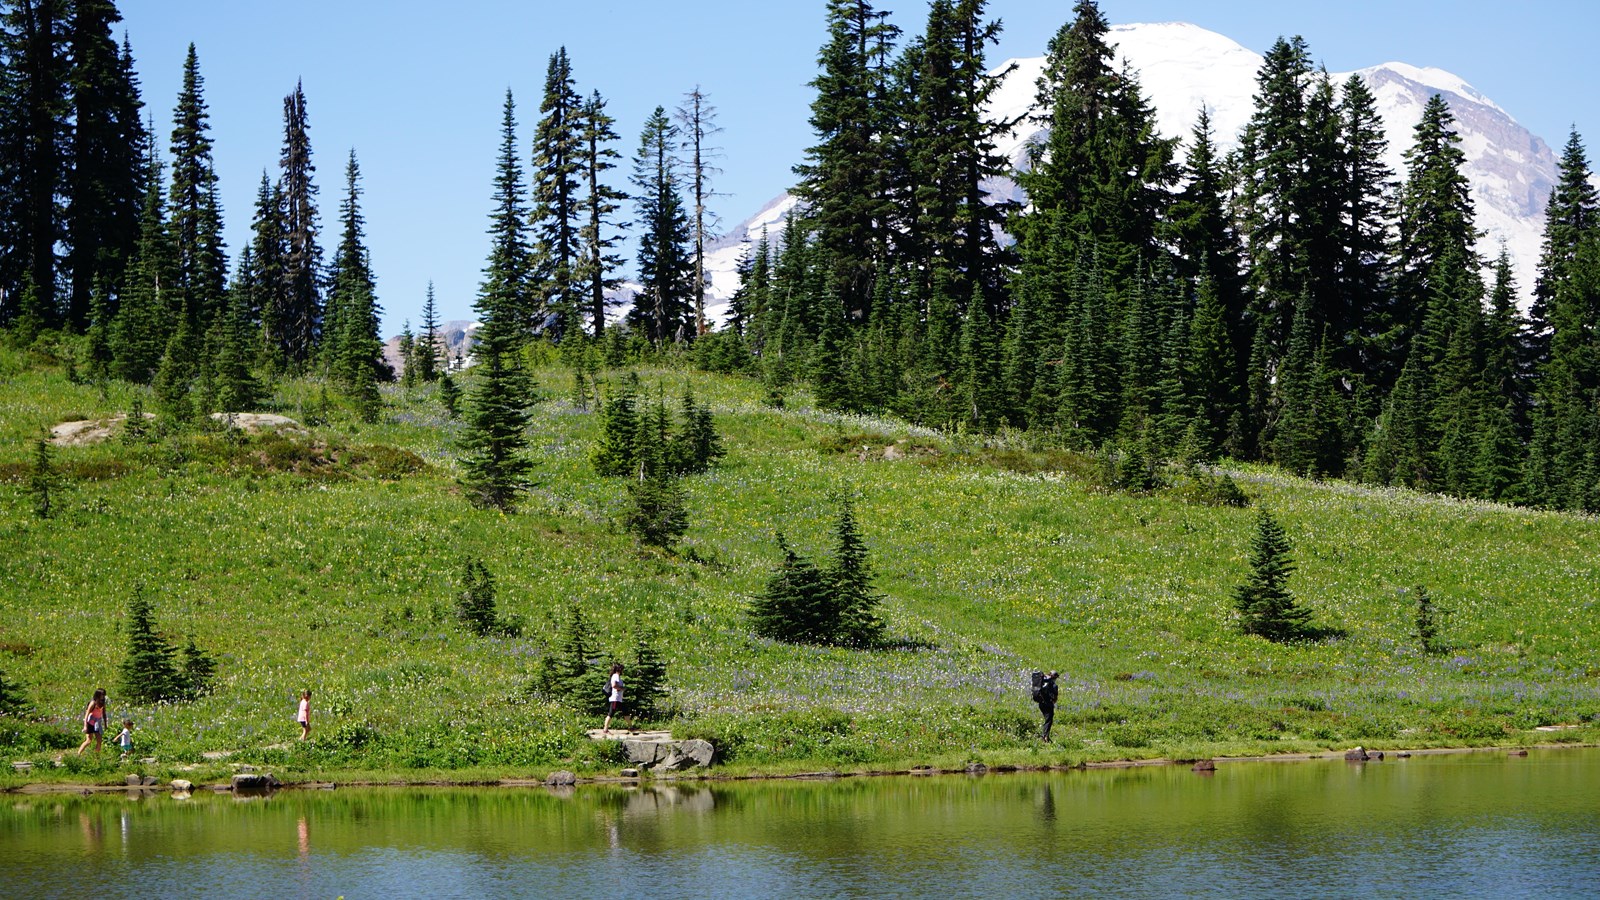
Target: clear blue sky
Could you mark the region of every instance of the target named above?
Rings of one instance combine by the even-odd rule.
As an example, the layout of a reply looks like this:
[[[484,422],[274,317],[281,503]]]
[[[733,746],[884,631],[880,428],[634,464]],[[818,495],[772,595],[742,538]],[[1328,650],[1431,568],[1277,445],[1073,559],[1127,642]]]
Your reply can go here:
[[[719,110],[723,156],[714,207],[729,228],[786,189],[810,139],[807,115],[817,50],[823,40],[824,0],[700,0],[688,4],[653,0],[461,0],[447,4],[409,0],[277,0],[269,4],[208,0],[122,0],[123,12],[148,108],[165,143],[187,43],[196,43],[211,117],[231,258],[246,241],[254,194],[263,168],[274,176],[282,135],[282,98],[304,79],[326,246],[331,258],[346,154],[355,148],[364,173],[364,209],[387,335],[418,317],[428,280],[434,280],[443,319],[468,318],[487,247],[484,235],[504,90],[515,92],[526,162],[548,57],[566,46],[580,92],[601,91],[623,137],[617,148],[631,159],[643,120],[657,104],[671,109],[697,84]],[[1103,0],[1100,7],[1113,23],[1187,21],[1217,31],[1260,53],[1280,35],[1301,34],[1329,70],[1346,71],[1393,60],[1447,69],[1468,81],[1557,149],[1573,124],[1585,135],[1592,157],[1600,157],[1600,67],[1593,41],[1600,30],[1600,6],[1583,0],[1262,2],[1255,0]],[[1041,55],[1050,36],[1072,15],[1069,0],[990,0],[989,13],[1006,24],[990,60]],[[926,9],[924,0],[879,0],[907,33],[919,33]],[[623,187],[627,164],[614,173]]]

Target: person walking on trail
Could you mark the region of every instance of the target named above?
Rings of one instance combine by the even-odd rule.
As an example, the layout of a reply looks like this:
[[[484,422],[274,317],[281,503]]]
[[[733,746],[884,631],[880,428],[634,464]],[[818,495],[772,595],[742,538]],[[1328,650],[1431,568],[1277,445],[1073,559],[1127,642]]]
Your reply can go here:
[[[623,666],[619,663],[613,663],[608,681],[608,713],[602,729],[602,734],[609,734],[609,730],[612,720],[620,711],[624,698]],[[633,730],[634,720],[630,713],[629,730]]]
[[[308,688],[302,692],[297,711],[296,720],[302,729],[299,740],[304,741],[309,736],[310,728],[310,710],[311,692]]]
[[[76,752],[79,757],[92,741],[97,755],[101,753],[104,728],[107,716],[107,692],[103,688],[96,690],[82,717],[84,738]]]
[[[1040,710],[1042,715],[1041,737],[1043,741],[1050,742],[1055,707],[1058,696],[1057,680],[1059,672],[1051,671],[1038,680],[1033,691],[1033,698]]]

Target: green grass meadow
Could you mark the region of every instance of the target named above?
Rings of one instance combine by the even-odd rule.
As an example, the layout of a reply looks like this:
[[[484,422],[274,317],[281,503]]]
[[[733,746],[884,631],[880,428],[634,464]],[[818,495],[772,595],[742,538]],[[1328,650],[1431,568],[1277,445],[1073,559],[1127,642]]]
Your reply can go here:
[[[600,724],[531,698],[527,688],[565,603],[579,604],[608,655],[626,656],[641,628],[659,630],[672,688],[673,732],[717,739],[728,772],[864,771],[926,765],[1061,765],[1094,760],[1303,752],[1342,748],[1504,745],[1600,739],[1600,529],[1595,520],[1345,484],[1308,482],[1256,467],[1232,471],[1254,505],[1272,511],[1294,544],[1296,595],[1336,637],[1280,646],[1236,632],[1230,595],[1244,576],[1256,510],[1187,503],[1174,492],[1135,497],[1096,488],[1085,460],[1005,436],[987,440],[814,410],[802,393],[775,410],[758,383],[668,367],[639,370],[674,408],[686,384],[713,409],[729,453],[716,470],[687,480],[691,528],[674,554],[644,549],[614,524],[623,484],[596,476],[588,460],[599,416],[574,406],[569,372],[545,369],[531,433],[539,483],[515,516],[473,509],[456,486],[455,423],[443,419],[433,389],[386,387],[382,422],[365,426],[335,411],[305,439],[250,440],[217,433],[56,449],[53,462],[65,479],[52,518],[36,519],[26,477],[41,428],[127,411],[134,388],[73,385],[51,360],[0,349],[0,669],[23,684],[40,721],[0,723],[0,753],[38,763],[31,774],[0,770],[0,786],[53,777],[119,777],[114,754],[54,770],[48,760],[77,743],[77,718],[95,687],[110,688],[113,720],[135,719],[138,750],[162,774],[223,749],[291,777],[484,780],[567,768],[603,773],[620,767],[613,746],[586,741],[582,729]],[[777,644],[752,635],[742,612],[779,560],[776,531],[813,557],[827,554],[839,495],[854,498],[895,649],[858,651]],[[157,622],[178,644],[191,635],[219,661],[216,690],[193,703],[129,708],[115,694],[127,600],[137,584],[152,598]],[[452,614],[465,556],[482,558],[498,582],[500,611],[525,623],[522,637],[474,637]],[[1054,744],[1040,743],[1025,681],[1033,668],[1062,671]],[[1444,653],[1423,654],[1415,637],[1413,588],[1420,583],[1443,611]],[[294,701],[303,687],[315,691],[314,740],[295,743]],[[291,381],[276,386],[274,410],[295,417],[317,388]]]

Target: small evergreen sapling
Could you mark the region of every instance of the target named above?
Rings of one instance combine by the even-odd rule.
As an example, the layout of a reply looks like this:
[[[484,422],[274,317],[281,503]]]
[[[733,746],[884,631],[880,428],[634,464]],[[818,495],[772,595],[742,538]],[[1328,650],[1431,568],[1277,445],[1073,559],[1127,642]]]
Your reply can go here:
[[[835,622],[833,602],[827,579],[814,563],[793,551],[780,531],[776,539],[784,558],[778,570],[770,576],[764,590],[752,603],[749,614],[754,631],[761,637],[791,643],[830,644]]]
[[[626,704],[632,714],[641,719],[648,719],[661,716],[668,711],[668,676],[666,663],[657,650],[660,635],[652,629],[643,629],[636,635],[632,662],[625,672]]]
[[[42,436],[36,441],[33,463],[29,471],[27,483],[27,490],[33,502],[33,512],[38,519],[48,519],[54,510],[54,492],[60,480],[52,462],[49,442]]]
[[[121,665],[121,693],[134,703],[152,703],[182,699],[186,685],[176,663],[174,650],[165,638],[157,631],[150,602],[141,587],[135,587],[128,606],[128,651]]]
[[[459,619],[477,636],[487,636],[499,630],[499,620],[496,603],[496,588],[493,576],[482,561],[469,555],[464,562],[460,590],[456,602],[456,612]]]
[[[838,620],[836,642],[844,646],[869,647],[881,644],[884,637],[884,624],[876,611],[883,598],[872,587],[872,573],[867,549],[854,516],[853,504],[846,498],[840,500],[840,511],[835,531],[836,545],[833,563],[824,573],[834,593]]]
[[[0,669],[0,718],[8,717],[13,718],[24,718],[33,714],[35,708],[27,699],[21,685],[16,681],[9,678],[4,671]]]
[[[179,674],[181,692],[186,699],[193,699],[210,693],[213,687],[217,665],[213,657],[198,647],[191,634],[183,647],[181,667]]]
[[[1297,604],[1287,585],[1288,579],[1294,570],[1290,544],[1282,529],[1267,510],[1262,509],[1258,517],[1256,533],[1252,541],[1249,559],[1251,571],[1246,581],[1235,589],[1235,605],[1240,615],[1240,626],[1243,633],[1261,636],[1273,641],[1287,641],[1310,636],[1310,611]]]
[[[438,395],[443,411],[448,419],[454,419],[458,416],[461,397],[461,391],[447,370],[439,374],[439,382]]]
[[[604,672],[591,661],[593,638],[589,625],[576,603],[566,607],[564,624],[540,660],[536,678],[536,687],[543,696],[583,713],[602,714],[606,709],[607,698]]]
[[[1419,585],[1415,588],[1416,600],[1415,618],[1416,634],[1421,648],[1425,654],[1440,653],[1444,648],[1440,636],[1439,610],[1435,606],[1425,587]]]

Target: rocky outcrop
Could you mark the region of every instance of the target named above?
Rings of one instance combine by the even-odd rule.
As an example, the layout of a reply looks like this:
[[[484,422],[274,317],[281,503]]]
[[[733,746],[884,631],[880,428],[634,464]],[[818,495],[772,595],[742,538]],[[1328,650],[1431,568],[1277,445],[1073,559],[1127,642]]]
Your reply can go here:
[[[564,786],[571,786],[577,783],[576,775],[572,772],[563,770],[551,773],[545,781],[546,785],[559,787]]]

